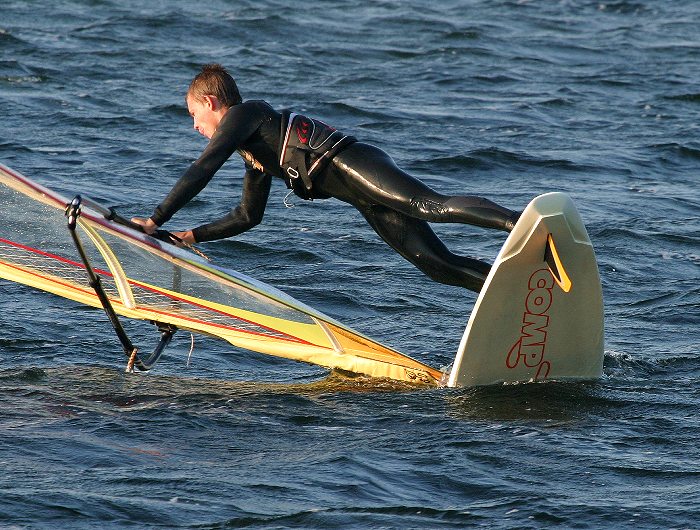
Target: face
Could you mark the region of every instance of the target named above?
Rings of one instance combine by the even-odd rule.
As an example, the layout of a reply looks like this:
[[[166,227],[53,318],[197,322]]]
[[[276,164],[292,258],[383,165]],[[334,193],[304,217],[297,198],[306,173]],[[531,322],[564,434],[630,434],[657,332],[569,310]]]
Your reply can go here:
[[[202,100],[198,100],[188,95],[187,100],[188,110],[193,119],[193,125],[194,129],[207,138],[211,138],[215,132],[223,115],[222,108],[217,99],[212,96],[205,96]]]

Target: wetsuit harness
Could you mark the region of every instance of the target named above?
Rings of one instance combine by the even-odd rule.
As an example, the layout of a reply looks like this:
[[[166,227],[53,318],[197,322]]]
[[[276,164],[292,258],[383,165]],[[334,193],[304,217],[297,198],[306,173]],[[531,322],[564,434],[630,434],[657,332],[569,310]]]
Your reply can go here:
[[[328,163],[340,150],[357,140],[351,135],[344,135],[332,127],[319,120],[313,119],[284,109],[282,113],[279,151],[280,155],[279,162],[287,187],[300,197],[307,200],[312,200],[313,174],[321,173]]]

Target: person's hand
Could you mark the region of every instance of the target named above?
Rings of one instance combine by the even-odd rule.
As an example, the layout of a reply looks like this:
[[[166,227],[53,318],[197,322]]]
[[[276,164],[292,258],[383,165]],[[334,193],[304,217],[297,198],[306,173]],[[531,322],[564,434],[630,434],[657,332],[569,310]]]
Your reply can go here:
[[[179,232],[174,232],[171,234],[180,239],[179,243],[184,243],[188,245],[192,245],[196,242],[194,238],[193,234],[191,230],[187,231]]]
[[[152,234],[160,227],[154,223],[150,218],[146,219],[134,217],[135,218],[131,218],[131,222],[141,226],[146,234]]]

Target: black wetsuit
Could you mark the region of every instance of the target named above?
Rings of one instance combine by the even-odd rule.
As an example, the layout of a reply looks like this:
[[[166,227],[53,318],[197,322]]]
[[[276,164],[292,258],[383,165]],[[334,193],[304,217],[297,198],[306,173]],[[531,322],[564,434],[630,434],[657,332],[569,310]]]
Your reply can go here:
[[[479,292],[490,268],[488,263],[451,253],[429,226],[428,222],[443,222],[463,223],[510,231],[518,214],[486,199],[472,196],[448,196],[440,194],[398,168],[392,159],[381,149],[361,142],[348,142],[314,175],[311,191],[306,190],[306,198],[320,199],[333,197],[350,204],[359,210],[375,231],[394,249],[430,277],[439,282],[463,287]],[[248,101],[229,108],[202,155],[188,168],[150,218],[159,226],[166,222],[205,187],[224,162],[237,150],[247,161],[240,204],[223,218],[193,229],[195,241],[203,242],[237,235],[260,223],[268,200],[272,176],[282,178],[291,186],[289,175],[279,162],[287,116],[276,111],[263,101]],[[310,153],[310,165],[314,162],[315,153]]]

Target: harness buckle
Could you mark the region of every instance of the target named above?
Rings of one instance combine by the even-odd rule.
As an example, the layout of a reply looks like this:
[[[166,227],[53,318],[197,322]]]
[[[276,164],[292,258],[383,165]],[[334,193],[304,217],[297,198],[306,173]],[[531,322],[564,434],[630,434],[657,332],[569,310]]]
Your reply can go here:
[[[299,173],[296,169],[292,167],[288,167],[287,169],[287,173],[291,178],[295,179],[300,177],[300,175]]]

